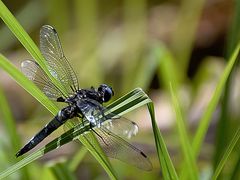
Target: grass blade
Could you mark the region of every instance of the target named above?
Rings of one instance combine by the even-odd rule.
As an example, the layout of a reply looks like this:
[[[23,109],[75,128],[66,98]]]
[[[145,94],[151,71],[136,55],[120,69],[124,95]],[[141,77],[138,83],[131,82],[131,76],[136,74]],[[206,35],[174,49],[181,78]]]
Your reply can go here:
[[[214,171],[222,156],[222,155],[225,151],[232,134],[230,129],[232,122],[232,118],[230,110],[231,109],[230,104],[231,89],[233,86],[233,74],[235,73],[231,73],[226,83],[225,89],[223,95],[223,99],[221,103],[221,110],[219,119],[217,123],[216,132],[215,145],[215,149],[213,161]],[[229,59],[229,58],[233,51],[239,40],[240,34],[240,1],[235,1],[234,4],[233,12],[233,16],[227,35],[227,43],[225,51],[225,56],[226,60]]]
[[[152,102],[148,103],[148,108],[151,118],[153,130],[155,140],[155,144],[157,149],[158,156],[162,170],[163,175],[164,179],[168,179],[177,180],[178,178],[177,174],[174,167],[169,155],[166,145],[160,132],[156,122],[154,110],[154,106]]]
[[[217,179],[226,162],[233,149],[239,140],[240,136],[240,126],[237,131],[231,141],[227,149],[222,157],[222,158],[219,163],[212,177],[213,180]]]
[[[7,102],[7,100],[2,89],[2,87],[0,87],[0,98],[1,112],[2,118],[4,122],[6,131],[8,133],[8,137],[10,138],[11,145],[15,152],[17,151],[20,146],[20,140],[18,135],[17,134],[16,123],[15,125],[14,119],[11,112],[10,108]]]
[[[197,165],[195,161],[188,137],[187,132],[184,121],[182,115],[181,108],[179,104],[179,101],[176,94],[176,91],[172,85],[171,83],[170,86],[170,90],[173,104],[176,115],[176,122],[177,124],[180,137],[181,146],[186,164],[191,179],[198,179],[198,172]]]
[[[82,146],[80,150],[78,150],[78,151],[71,160],[68,164],[69,168],[69,170],[73,172],[75,171],[82,160],[87,152],[88,152],[87,148],[83,147]]]
[[[78,179],[74,176],[73,172],[72,174],[71,172],[67,166],[64,162],[60,162],[58,163],[57,163],[50,167],[51,170],[57,180],[76,180]]]
[[[233,67],[237,59],[239,53],[240,47],[240,42],[238,42],[238,44],[235,49],[225,69],[224,70],[222,75],[217,85],[214,93],[200,121],[199,120],[200,123],[196,133],[194,137],[192,146],[195,159],[198,157],[200,150],[202,146],[203,142],[205,136],[209,125],[211,121],[212,114],[213,114],[218,102],[220,98],[226,82]],[[187,165],[183,165],[183,169],[182,174],[183,179],[186,178],[187,171],[186,166]]]
[[[182,1],[181,2],[180,10],[179,12],[177,26],[174,31],[172,41],[172,48],[174,49],[174,53],[176,57],[178,63],[177,66],[179,70],[180,71],[177,72],[182,73],[179,77],[184,78],[180,80],[182,80],[186,79],[186,74],[189,62],[189,61],[192,51],[195,39],[195,36],[199,21],[200,18],[202,13],[202,9],[204,5],[205,1],[206,0],[196,0],[194,1],[184,0]]]
[[[233,67],[237,59],[239,53],[240,47],[240,42],[239,42],[234,51],[218,83],[212,98],[206,109],[206,110],[203,116],[200,121],[200,124],[198,128],[195,136],[193,142],[193,148],[195,156],[196,158],[198,155],[204,138],[208,128],[209,124],[211,120],[211,117],[213,113],[216,108],[218,102],[221,96],[221,94],[224,88],[224,86]]]

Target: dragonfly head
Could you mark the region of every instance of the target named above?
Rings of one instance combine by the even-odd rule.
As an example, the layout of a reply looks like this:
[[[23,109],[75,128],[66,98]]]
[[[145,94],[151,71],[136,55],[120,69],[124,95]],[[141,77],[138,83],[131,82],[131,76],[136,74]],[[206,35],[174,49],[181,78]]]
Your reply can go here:
[[[114,94],[114,93],[113,89],[109,86],[105,84],[101,84],[98,88],[98,92],[103,102],[108,102]]]

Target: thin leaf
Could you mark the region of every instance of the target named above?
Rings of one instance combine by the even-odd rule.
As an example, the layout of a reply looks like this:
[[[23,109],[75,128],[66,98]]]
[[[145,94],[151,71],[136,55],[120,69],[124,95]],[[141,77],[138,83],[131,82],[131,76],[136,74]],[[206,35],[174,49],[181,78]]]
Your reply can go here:
[[[189,170],[189,172],[188,170],[191,179],[198,179],[198,174],[197,165],[195,160],[193,156],[192,148],[191,148],[187,133],[187,132],[184,121],[182,115],[181,109],[178,98],[177,99],[176,91],[172,85],[173,84],[170,84],[170,88],[172,99],[173,104],[176,115],[176,122],[177,124],[180,137],[181,147],[183,152],[184,158],[186,162],[186,165]]]
[[[239,140],[240,136],[240,126],[237,131],[231,141],[227,149],[223,155],[222,158],[219,163],[212,177],[213,180],[217,179],[224,166],[228,159],[233,149],[236,145]]]
[[[203,143],[203,141],[210,123],[212,115],[214,112],[221,96],[221,94],[224,88],[225,84],[234,65],[237,60],[240,48],[240,42],[239,42],[227,64],[226,68],[225,68],[221,77],[217,85],[214,93],[200,121],[199,120],[200,123],[196,133],[193,139],[193,141],[192,146],[195,159],[197,159],[198,156]],[[186,165],[183,165],[183,170],[181,176],[184,180],[186,177],[186,173],[187,175],[188,170],[186,167]]]
[[[148,108],[151,118],[153,130],[155,140],[155,144],[157,149],[158,156],[162,170],[163,175],[164,179],[168,179],[177,180],[178,178],[177,174],[174,167],[169,155],[167,148],[160,131],[157,125],[155,117],[154,106],[152,102],[148,103]]]
[[[197,157],[200,151],[201,145],[202,147],[203,140],[205,136],[210,122],[211,122],[211,118],[213,113],[215,110],[220,98],[226,82],[231,71],[235,63],[236,60],[237,62],[237,57],[239,53],[240,47],[240,42],[239,42],[232,55],[225,69],[224,70],[222,75],[217,85],[214,93],[213,96],[210,101],[203,116],[199,122],[200,122],[199,126],[193,140],[193,148],[195,156],[196,157]]]
[[[78,179],[74,176],[73,172],[72,174],[65,162],[60,162],[56,164],[55,163],[52,167],[51,165],[50,168],[55,176],[57,180],[74,180]]]
[[[215,150],[213,160],[214,171],[219,162],[222,157],[223,152],[226,150],[226,147],[230,139],[229,135],[230,136],[232,136],[232,130],[228,127],[231,127],[232,122],[231,109],[231,103],[230,103],[232,88],[234,84],[233,83],[233,77],[234,73],[231,73],[226,83],[221,104],[221,110],[219,119],[217,122],[215,140]],[[231,22],[227,35],[227,40],[225,52],[225,56],[226,60],[230,57],[234,50],[234,49],[237,44],[239,40],[240,34],[240,1],[236,0],[235,2],[234,0],[233,12],[233,16],[231,20]]]
[[[198,26],[200,17],[201,17],[202,11],[203,5],[204,7],[205,0],[196,0],[192,1],[185,0],[181,1],[180,9],[179,11],[177,24],[175,29],[173,33],[172,42],[172,47],[177,60],[177,66],[179,70],[178,70],[181,79],[182,80],[186,79],[187,70],[194,43],[196,31]]]
[[[176,61],[171,53],[164,45],[159,43],[159,45],[158,43],[154,49],[154,52],[156,57],[159,61],[158,76],[161,81],[161,84],[162,82],[164,87],[167,91],[169,88],[169,82],[174,82],[176,87],[177,88],[178,88],[180,81],[182,73],[178,71],[181,69],[177,68]]]
[[[76,153],[68,164],[69,164],[69,170],[73,172],[75,171],[82,160],[88,151],[87,148],[83,147],[81,147],[81,149]]]
[[[20,141],[19,137],[16,132],[18,132],[17,131],[14,119],[13,118],[9,105],[2,89],[2,87],[0,87],[0,102],[2,118],[4,122],[6,131],[8,133],[8,137],[10,138],[11,145],[14,150],[17,151],[20,146]]]

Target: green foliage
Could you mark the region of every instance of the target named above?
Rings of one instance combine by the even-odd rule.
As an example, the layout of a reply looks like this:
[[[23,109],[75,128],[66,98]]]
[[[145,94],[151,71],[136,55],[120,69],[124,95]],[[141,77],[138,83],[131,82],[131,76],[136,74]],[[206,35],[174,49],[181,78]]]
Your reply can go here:
[[[178,128],[180,138],[181,146],[186,164],[186,168],[190,170],[189,173],[190,178],[193,179],[198,179],[198,171],[196,161],[194,158],[192,149],[190,145],[190,143],[185,125],[185,122],[182,116],[182,111],[180,107],[178,97],[177,99],[176,91],[172,85],[173,84],[170,84],[170,88],[172,99],[173,104],[176,115],[176,121]]]
[[[104,37],[101,32],[119,10],[119,2],[108,2],[106,6],[108,16],[106,17],[98,10],[104,6],[96,0],[92,0],[87,2],[76,0],[70,3],[66,0],[60,1],[47,1],[43,4],[38,2],[29,2],[14,16],[0,0],[0,16],[5,25],[0,31],[0,35],[2,35],[0,49],[6,49],[15,41],[7,37],[7,27],[30,54],[40,65],[58,88],[62,89],[61,84],[52,77],[45,64],[41,52],[25,30],[30,30],[39,25],[43,18],[47,18],[48,22],[58,30],[61,38],[63,33],[70,31],[67,37],[73,36],[75,41],[71,42],[71,53],[70,57],[77,60],[73,62],[73,66],[81,67],[80,75],[94,72],[90,80],[83,76],[84,81],[93,85],[98,82],[111,81],[116,90],[116,94],[123,94],[136,87],[140,87],[117,99],[106,107],[116,114],[123,115],[146,104],[151,118],[152,129],[157,157],[151,157],[154,162],[154,172],[143,174],[149,179],[159,179],[159,170],[164,179],[200,179],[205,176],[214,179],[220,178],[239,179],[240,157],[238,150],[240,134],[239,123],[233,122],[232,117],[229,111],[232,82],[233,70],[235,66],[239,72],[238,59],[240,46],[239,37],[240,2],[235,1],[234,16],[233,23],[229,32],[226,53],[227,64],[218,81],[211,98],[200,118],[196,132],[193,132],[189,124],[188,116],[190,112],[185,105],[181,96],[182,90],[187,87],[191,103],[195,101],[196,90],[209,79],[209,73],[199,68],[198,76],[202,81],[188,79],[187,72],[197,29],[204,5],[204,0],[191,1],[185,0],[180,3],[177,25],[170,43],[171,49],[159,41],[149,42],[150,46],[146,45],[148,41],[148,0],[122,0],[122,12],[123,18],[122,29],[115,32],[107,31],[112,39]],[[36,172],[36,163],[32,163],[47,153],[56,149],[74,140],[79,140],[84,146],[69,160],[53,165],[49,168],[39,165],[49,171],[43,177],[62,179],[76,179],[75,174],[88,151],[90,152],[111,179],[116,179],[125,175],[129,169],[127,165],[123,168],[112,166],[95,137],[91,132],[93,142],[89,142],[81,135],[90,129],[89,125],[83,126],[79,124],[73,125],[69,124],[69,130],[53,140],[43,147],[37,149],[32,153],[17,162],[11,157],[12,153],[6,153],[0,154],[6,164],[14,164],[7,169],[0,173],[0,179],[7,177],[21,169],[20,173],[24,179],[39,178],[31,172]],[[155,113],[159,109],[142,89],[148,91],[155,74],[166,93],[172,100],[172,108],[175,112],[176,121],[173,125],[178,130],[169,137],[160,131]],[[52,102],[4,56],[0,53],[0,66],[8,75],[37,100],[50,112],[54,115],[58,112],[59,108]],[[11,148],[14,152],[20,148],[20,142],[15,122],[8,105],[4,92],[0,88],[0,96],[1,112],[3,119],[4,129],[9,139]],[[220,121],[217,122],[216,143],[211,149],[216,148],[211,162],[201,162],[200,154],[208,144],[203,141],[207,136],[207,132],[212,121],[213,114],[220,103],[221,105]],[[112,52],[124,52],[114,59],[121,59],[121,61],[103,61],[100,56],[104,39],[112,43],[107,44],[107,56]],[[171,151],[173,144],[182,150],[175,153]],[[231,160],[231,154],[235,157],[234,163],[230,163],[230,167],[223,169]],[[143,178],[140,172],[135,173],[130,172],[130,176],[137,174],[133,177]],[[207,57],[204,63],[211,66]],[[72,27],[76,28],[76,32],[68,30]],[[37,11],[41,5],[41,14]],[[63,37],[63,46],[67,40]],[[114,41],[118,38],[126,41]],[[109,73],[115,75],[110,77]],[[113,36],[114,32],[118,35]]]

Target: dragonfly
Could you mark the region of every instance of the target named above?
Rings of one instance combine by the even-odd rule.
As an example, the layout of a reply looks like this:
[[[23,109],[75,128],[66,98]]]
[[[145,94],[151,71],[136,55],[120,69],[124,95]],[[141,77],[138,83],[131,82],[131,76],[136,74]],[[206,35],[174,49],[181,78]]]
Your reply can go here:
[[[103,104],[109,101],[114,95],[113,89],[108,85],[102,84],[97,88],[92,87],[87,89],[80,88],[76,74],[72,67],[65,56],[56,30],[51,25],[43,25],[40,30],[40,49],[42,54],[45,59],[45,64],[52,78],[50,78],[37,62],[33,60],[26,60],[21,63],[22,72],[41,89],[44,94],[51,100],[58,102],[66,103],[67,105],[58,112],[52,120],[48,123],[36,134],[16,153],[16,157],[22,156],[36,146],[54,131],[71,119],[75,118],[79,118],[83,120],[81,123],[85,124],[86,122],[90,124],[90,129],[96,136],[100,145],[108,157],[117,159],[141,169],[146,170],[152,170],[152,165],[146,154],[124,139],[133,137],[138,131],[138,127],[136,123],[118,115],[111,113]],[[83,133],[83,136],[88,139],[90,143],[92,142],[88,133]],[[62,88],[60,88],[51,80],[53,79],[59,83],[60,83]]]

